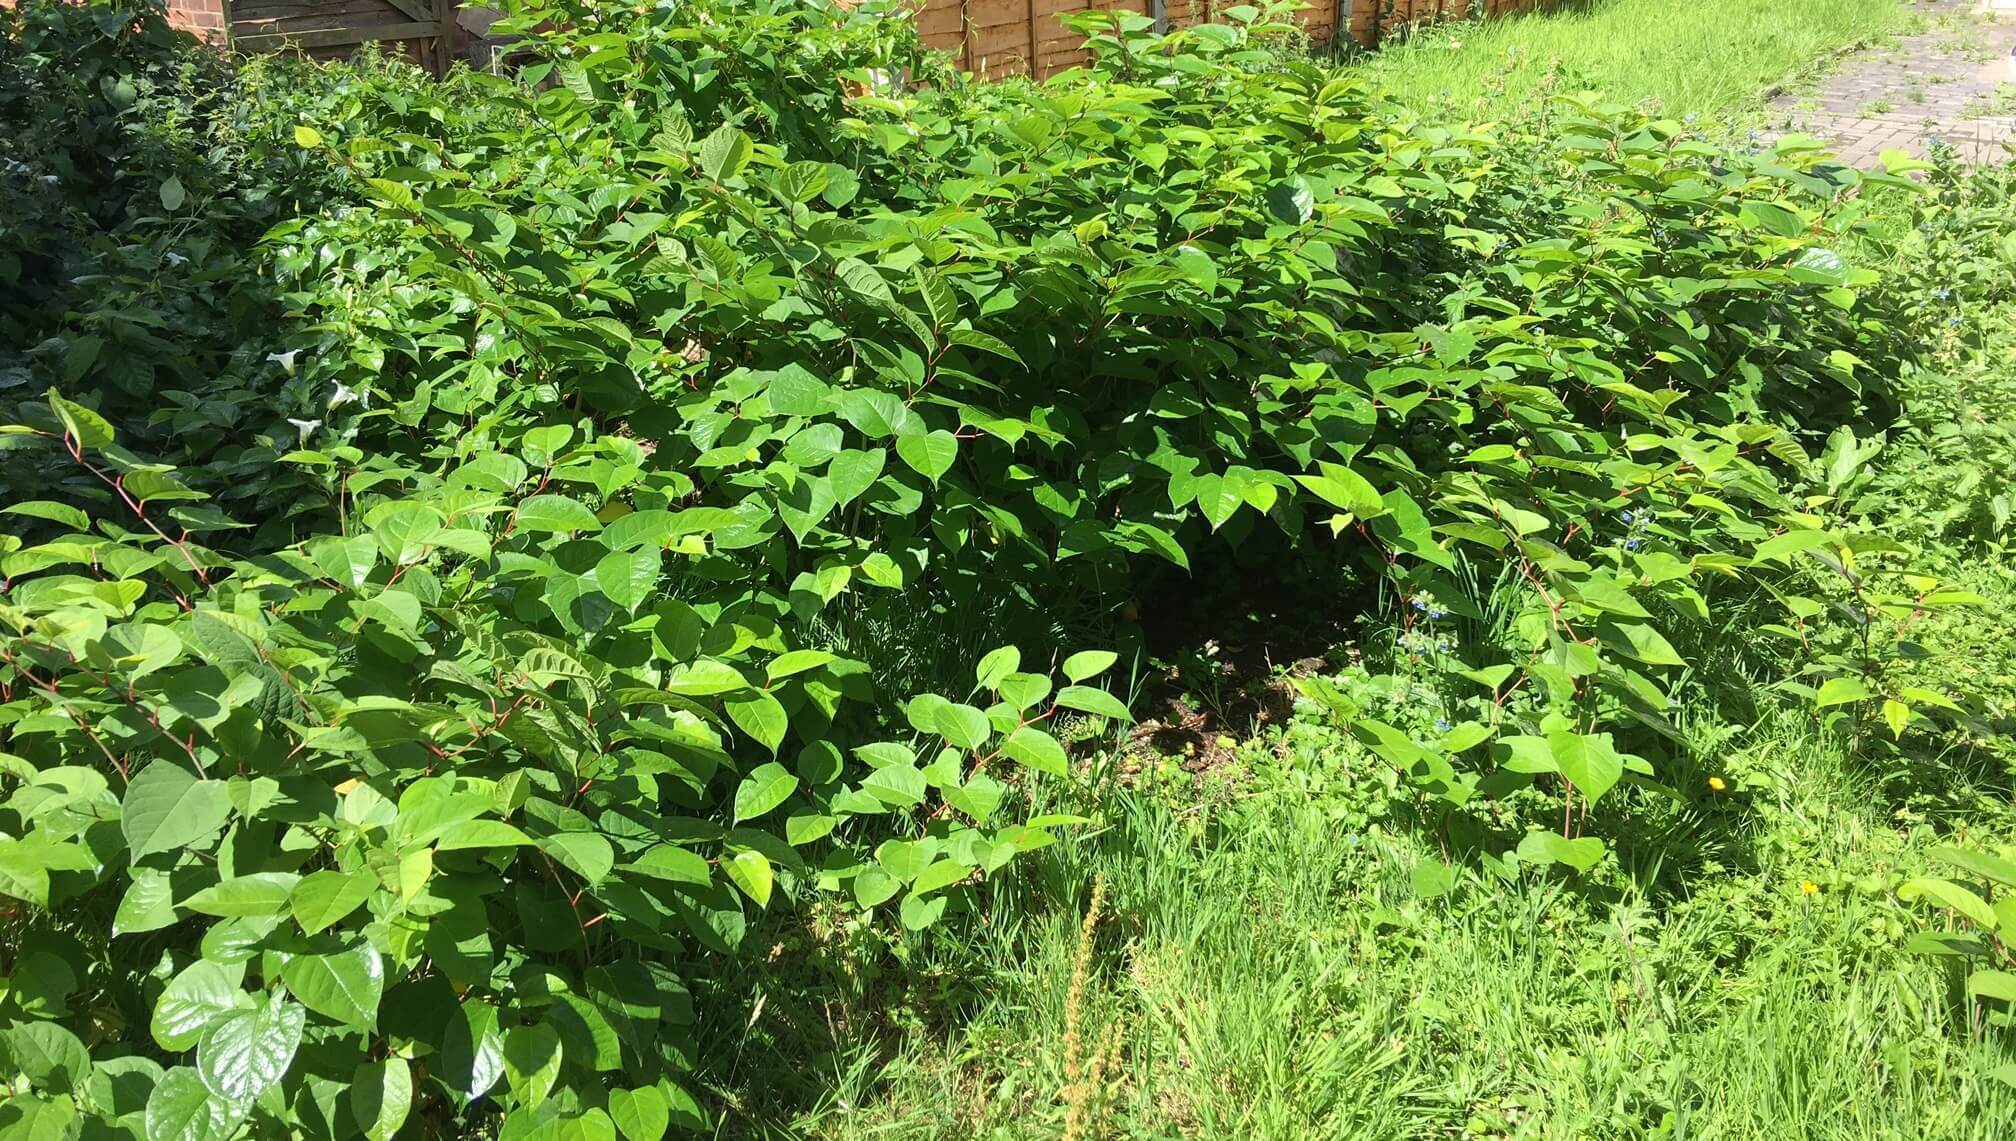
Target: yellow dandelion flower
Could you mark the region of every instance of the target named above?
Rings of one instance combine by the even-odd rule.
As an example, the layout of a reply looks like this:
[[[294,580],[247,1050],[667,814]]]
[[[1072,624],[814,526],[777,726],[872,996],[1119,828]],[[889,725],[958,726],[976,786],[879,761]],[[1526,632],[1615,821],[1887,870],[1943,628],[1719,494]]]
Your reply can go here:
[[[1727,785],[1723,778],[1719,776],[1710,776],[1707,782],[1710,789],[1716,792],[1726,791]]]
[[[1820,889],[1819,885],[1809,880],[1802,880],[1800,886],[1802,893],[1806,895],[1814,895],[1819,893]]]

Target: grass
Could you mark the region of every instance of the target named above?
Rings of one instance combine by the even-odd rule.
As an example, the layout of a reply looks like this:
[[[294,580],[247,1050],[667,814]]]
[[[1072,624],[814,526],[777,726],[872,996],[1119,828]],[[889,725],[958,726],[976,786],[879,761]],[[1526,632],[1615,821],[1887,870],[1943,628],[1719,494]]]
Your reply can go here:
[[[1362,67],[1404,101],[1425,108],[1439,103],[1459,114],[1495,118],[1526,105],[1555,85],[1598,90],[1627,103],[1653,103],[1672,114],[1692,114],[1711,122],[1737,122],[1761,110],[1767,90],[1793,85],[1817,72],[1838,52],[1900,32],[1911,21],[1909,6],[1899,0],[1693,0],[1594,0],[1523,16],[1434,28],[1366,57]]]
[[[969,942],[929,948],[912,969],[970,979],[974,997],[916,1025],[888,1058],[856,1071],[853,1085],[791,1123],[789,1133],[836,1139],[1058,1137],[1064,1117],[1067,1008],[1085,893],[1099,876],[1117,914],[1097,935],[1081,1040],[1120,1026],[1123,1062],[1101,1135],[1118,1137],[1293,1138],[1501,1137],[1994,1138],[2016,1123],[2016,1092],[1984,1076],[2016,1053],[1993,1039],[1970,1039],[1943,966],[1899,950],[1921,919],[1890,896],[1899,871],[1921,860],[1932,836],[1886,815],[1880,784],[1807,726],[1759,733],[1744,752],[1770,761],[1767,783],[1703,809],[1720,839],[1682,874],[1614,874],[1592,890],[1537,877],[1508,884],[1477,868],[1462,870],[1446,894],[1416,872],[1442,863],[1430,839],[1383,816],[1384,786],[1340,740],[1305,722],[1268,746],[1256,742],[1206,783],[1114,787],[1097,807],[1106,826],[1051,858],[1016,921],[976,925]]]

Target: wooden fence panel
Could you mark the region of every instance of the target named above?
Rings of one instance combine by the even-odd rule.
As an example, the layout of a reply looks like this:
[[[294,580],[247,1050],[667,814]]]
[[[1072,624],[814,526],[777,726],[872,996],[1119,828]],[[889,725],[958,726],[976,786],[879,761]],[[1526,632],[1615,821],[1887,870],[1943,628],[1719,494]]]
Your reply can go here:
[[[1031,74],[1040,79],[1082,64],[1089,58],[1081,37],[1069,31],[1058,18],[1064,14],[1094,10],[1117,10],[1162,17],[1168,30],[1219,20],[1223,10],[1242,0],[1144,0],[916,0],[915,18],[925,46],[952,54],[962,69],[990,78]],[[1346,34],[1367,47],[1411,25],[1468,17],[1476,7],[1474,0],[1311,0],[1298,17],[1314,41],[1327,44]],[[1485,15],[1511,14],[1541,7],[1551,0],[1483,0],[1481,8]]]

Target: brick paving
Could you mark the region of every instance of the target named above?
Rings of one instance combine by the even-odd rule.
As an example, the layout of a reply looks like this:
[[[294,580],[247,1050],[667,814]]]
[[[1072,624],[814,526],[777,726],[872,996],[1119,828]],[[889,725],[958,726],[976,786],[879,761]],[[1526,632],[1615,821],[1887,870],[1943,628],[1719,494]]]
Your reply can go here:
[[[1994,163],[2016,159],[2016,47],[2016,5],[1992,13],[1978,0],[1922,0],[1913,7],[1931,21],[1930,29],[1850,58],[1816,90],[1782,96],[1772,104],[1774,116],[1788,129],[1833,141],[1844,160],[1858,166],[1875,165],[1885,149],[1901,149],[1923,158],[1936,138],[1950,145],[1963,162]]]

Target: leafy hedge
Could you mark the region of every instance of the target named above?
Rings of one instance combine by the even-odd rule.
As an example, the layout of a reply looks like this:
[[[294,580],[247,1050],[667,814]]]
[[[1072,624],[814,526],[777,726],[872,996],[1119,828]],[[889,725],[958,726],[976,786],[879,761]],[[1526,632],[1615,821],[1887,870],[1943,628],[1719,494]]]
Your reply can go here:
[[[1621,784],[1658,792],[1693,639],[1725,600],[1779,599],[1807,698],[1905,729],[1959,702],[1886,682],[1871,616],[1966,601],[1867,573],[1887,544],[1824,506],[1863,445],[1835,425],[1886,412],[1909,361],[1910,297],[1851,260],[1870,230],[1864,196],[1905,180],[1842,168],[1808,147],[1731,155],[1639,113],[1582,102],[1546,137],[1417,122],[1354,79],[1272,48],[1290,29],[1254,9],[1162,38],[1135,17],[1090,16],[1095,64],[1046,84],[973,85],[941,72],[881,8],[704,0],[683,6],[525,5],[523,70],[426,84],[390,66],[240,71],[242,104],[123,198],[119,221],[68,222],[94,257],[141,233],[164,260],[194,233],[228,263],[177,279],[202,305],[110,357],[55,288],[16,320],[43,338],[9,376],[43,390],[5,436],[18,534],[2,536],[0,891],[9,910],[5,1120],[66,1136],[85,1118],[140,1136],[445,1133],[647,1137],[704,1124],[691,983],[726,970],[756,912],[820,892],[920,930],[966,908],[1071,818],[1015,819],[1028,775],[1069,776],[1057,719],[1127,720],[1104,688],[1114,653],[1002,647],[919,695],[888,693],[890,648],[862,632],[872,614],[1045,612],[1070,596],[1122,600],[1150,565],[1186,570],[1225,550],[1348,562],[1387,587],[1405,626],[1399,660],[1463,686],[1437,724],[1408,722],[1319,679],[1305,685],[1444,814],[1488,827],[1506,865],[1588,867],[1605,849],[1582,829]],[[165,50],[148,9],[29,4],[19,24],[112,53]],[[236,335],[222,378],[159,370]],[[151,211],[195,192],[210,221],[162,228]],[[268,208],[294,206],[253,251],[227,240]],[[1495,576],[1514,584],[1512,609],[1487,616],[1475,602]],[[152,287],[104,280],[98,304],[140,306]],[[87,84],[62,115],[107,115]]]

